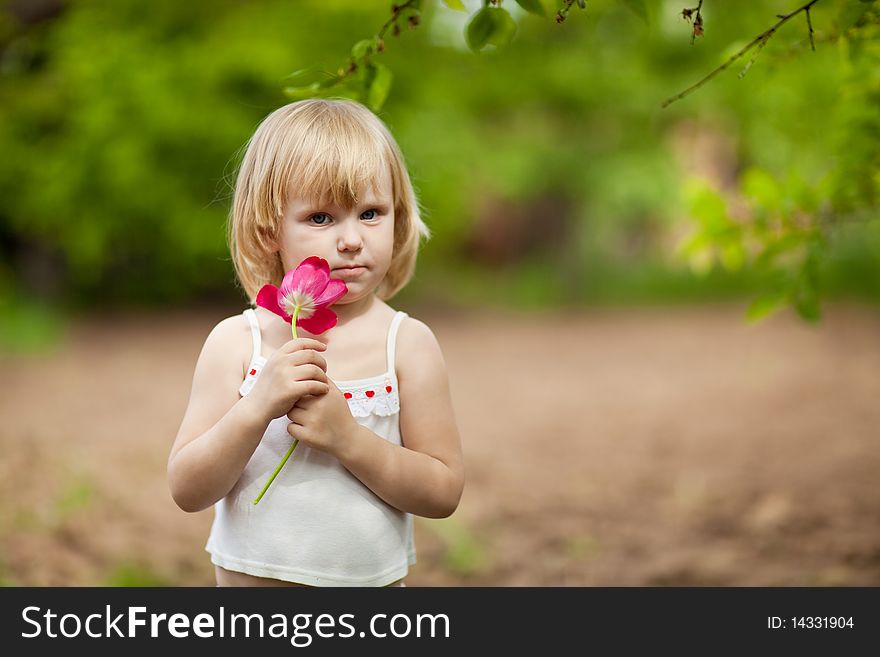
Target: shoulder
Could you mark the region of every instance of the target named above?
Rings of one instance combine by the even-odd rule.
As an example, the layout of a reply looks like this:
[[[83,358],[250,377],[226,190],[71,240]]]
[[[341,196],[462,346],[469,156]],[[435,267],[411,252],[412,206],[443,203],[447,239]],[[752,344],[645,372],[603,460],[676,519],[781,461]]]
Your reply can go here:
[[[222,319],[213,327],[206,338],[199,360],[208,365],[218,365],[222,362],[231,369],[235,367],[244,371],[250,359],[250,327],[246,318],[241,313]]]
[[[429,347],[432,345],[439,349],[439,343],[432,329],[424,322],[408,315],[403,318],[400,324],[398,335],[398,345]]]
[[[398,330],[396,366],[400,376],[410,378],[419,373],[423,375],[432,372],[436,374],[445,374],[446,366],[440,343],[431,328],[421,320],[407,316],[402,321]]]
[[[206,339],[206,344],[228,346],[228,347],[241,342],[241,337],[250,333],[250,328],[246,318],[241,314],[240,314],[221,319],[211,330]]]

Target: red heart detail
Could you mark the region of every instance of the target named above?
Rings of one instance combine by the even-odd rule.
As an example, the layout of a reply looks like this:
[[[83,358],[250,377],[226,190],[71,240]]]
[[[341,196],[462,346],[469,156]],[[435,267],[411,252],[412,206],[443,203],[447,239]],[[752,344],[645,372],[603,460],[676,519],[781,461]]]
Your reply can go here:
[[[352,398],[352,394],[347,392],[344,393],[344,398],[346,399],[350,399]]]
[[[390,393],[392,391],[392,387],[390,386],[386,386],[386,392]]]
[[[369,390],[365,393],[367,397],[371,398],[374,396],[375,392],[371,390]]]
[[[256,374],[256,369],[251,369],[250,371],[250,375],[252,375],[252,376]]]

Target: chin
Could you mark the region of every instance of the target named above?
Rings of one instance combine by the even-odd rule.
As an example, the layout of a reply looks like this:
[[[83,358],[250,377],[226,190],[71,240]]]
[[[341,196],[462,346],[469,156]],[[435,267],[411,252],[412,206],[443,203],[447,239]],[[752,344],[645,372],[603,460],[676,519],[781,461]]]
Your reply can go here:
[[[333,304],[333,306],[341,305],[345,305],[356,301],[363,298],[364,294],[353,293],[350,289],[345,295]]]

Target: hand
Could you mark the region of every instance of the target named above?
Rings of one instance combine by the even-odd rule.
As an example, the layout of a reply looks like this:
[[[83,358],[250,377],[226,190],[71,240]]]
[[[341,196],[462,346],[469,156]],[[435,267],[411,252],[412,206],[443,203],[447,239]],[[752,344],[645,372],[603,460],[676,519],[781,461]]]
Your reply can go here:
[[[286,429],[290,435],[311,447],[336,455],[345,442],[350,439],[357,424],[342,393],[333,382],[328,380],[329,393],[318,396],[307,396],[300,399],[287,415],[291,422]]]
[[[323,356],[317,352],[326,350],[326,345],[316,340],[308,338],[297,338],[289,341],[283,345],[269,358],[247,398],[256,406],[260,415],[267,423],[276,417],[282,417],[302,398],[307,395],[323,396],[327,394],[329,381],[326,375],[327,364]]]

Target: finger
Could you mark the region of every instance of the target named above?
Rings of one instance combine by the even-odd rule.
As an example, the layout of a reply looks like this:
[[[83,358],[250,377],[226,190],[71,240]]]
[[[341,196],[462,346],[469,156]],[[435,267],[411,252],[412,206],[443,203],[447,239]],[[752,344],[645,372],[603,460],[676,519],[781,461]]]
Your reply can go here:
[[[309,379],[297,383],[295,387],[297,395],[301,397],[305,395],[310,395],[319,396],[327,394],[329,391],[329,386],[323,382]]]
[[[319,396],[310,395],[302,396],[293,407],[291,407],[287,414],[288,419],[297,421],[302,423],[306,420],[311,412],[311,408]]]
[[[320,341],[310,338],[297,338],[289,341],[280,347],[279,352],[284,353],[291,353],[306,349],[312,349],[320,351],[326,350],[326,345]]]
[[[288,413],[288,418],[292,420],[294,419],[294,414],[296,413],[300,419],[303,419],[304,415],[313,404],[317,397],[313,395],[304,395],[299,397],[296,403],[291,408]]]
[[[292,375],[293,380],[302,382],[309,381],[318,381],[326,384],[329,382],[325,371],[318,366],[313,364],[305,364],[293,368]]]
[[[298,423],[294,422],[290,422],[287,427],[287,431],[290,436],[301,440],[304,442],[308,442],[306,438],[307,433],[306,428],[302,425]]]
[[[290,354],[286,357],[295,365],[300,365],[308,363],[312,363],[318,366],[323,370],[326,371],[327,367],[326,359],[321,354],[314,350],[310,349],[296,351]]]

